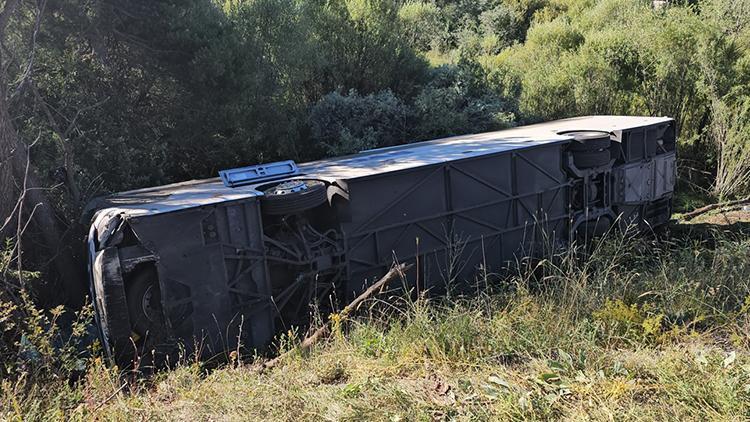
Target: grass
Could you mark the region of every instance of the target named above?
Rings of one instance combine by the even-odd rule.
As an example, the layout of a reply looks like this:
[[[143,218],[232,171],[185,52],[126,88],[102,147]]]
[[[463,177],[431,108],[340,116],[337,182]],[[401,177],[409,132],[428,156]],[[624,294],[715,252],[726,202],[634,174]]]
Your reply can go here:
[[[603,241],[585,261],[571,253],[554,256],[512,276],[492,281],[490,288],[479,296],[412,300],[402,297],[377,300],[306,355],[296,354],[272,370],[261,372],[254,360],[238,361],[210,371],[187,361],[175,369],[149,378],[124,378],[97,358],[92,358],[83,377],[75,382],[21,375],[1,381],[0,419],[203,420],[543,420],[548,419],[589,420],[745,420],[750,418],[750,237],[722,238],[707,244],[685,238],[668,243],[622,236]]]

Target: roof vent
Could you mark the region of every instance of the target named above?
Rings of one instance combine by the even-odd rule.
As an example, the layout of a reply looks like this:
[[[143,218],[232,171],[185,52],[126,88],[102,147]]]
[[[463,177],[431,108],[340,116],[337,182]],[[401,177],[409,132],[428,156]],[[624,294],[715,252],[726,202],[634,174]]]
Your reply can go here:
[[[244,167],[219,171],[219,175],[225,186],[231,188],[275,179],[293,175],[300,174],[299,169],[295,162],[291,160],[283,161],[265,164]]]

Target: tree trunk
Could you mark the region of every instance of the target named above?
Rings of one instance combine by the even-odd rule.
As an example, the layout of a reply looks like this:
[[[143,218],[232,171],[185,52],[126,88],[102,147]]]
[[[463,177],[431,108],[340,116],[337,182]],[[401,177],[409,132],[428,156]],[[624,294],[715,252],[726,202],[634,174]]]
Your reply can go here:
[[[4,95],[0,95],[3,109],[4,108],[6,113],[0,117],[0,229],[0,241],[6,238],[16,231],[13,216],[14,212],[20,192],[15,183],[14,170],[13,163],[17,161],[18,152],[15,148],[14,130],[10,121],[7,117],[7,106],[5,108],[5,99]]]
[[[16,231],[13,216],[20,195],[19,188],[15,185],[14,167],[19,151],[16,150],[16,134],[9,116],[6,100],[6,90],[7,78],[4,72],[6,68],[5,64],[6,60],[3,49],[0,49],[0,97],[2,101],[0,108],[6,112],[0,118],[0,243],[0,247],[4,247],[6,238]],[[5,43],[7,27],[18,6],[19,0],[7,0],[0,14],[0,42]]]

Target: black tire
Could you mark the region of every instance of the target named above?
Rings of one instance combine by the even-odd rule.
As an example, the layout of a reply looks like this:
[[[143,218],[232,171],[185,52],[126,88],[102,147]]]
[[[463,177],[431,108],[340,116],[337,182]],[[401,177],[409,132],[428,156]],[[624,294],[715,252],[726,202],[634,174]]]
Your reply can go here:
[[[315,180],[294,180],[281,183],[268,188],[263,191],[264,195],[261,200],[262,211],[266,214],[271,215],[286,215],[297,214],[321,205],[327,201],[326,185],[323,182]]]
[[[611,158],[609,150],[602,150],[600,151],[581,151],[573,153],[573,160],[576,166],[580,169],[593,168],[607,165],[610,161]]]
[[[609,148],[611,144],[610,136],[608,132],[596,131],[575,131],[571,132],[566,132],[560,133],[565,135],[572,136],[574,140],[569,147],[571,151],[596,151]]]
[[[160,337],[166,334],[166,324],[161,302],[161,296],[158,284],[158,276],[154,268],[142,269],[132,277],[126,285],[126,292],[128,313],[132,330],[141,338],[145,338],[149,337],[158,341]]]
[[[171,335],[166,323],[166,317],[162,308],[158,277],[155,268],[151,267],[142,269],[131,278],[126,285],[126,291],[128,311],[131,326],[134,334],[130,348],[135,346],[134,353],[128,356],[130,363],[134,363],[139,370],[148,373],[157,369],[179,362],[179,348],[177,343]]]

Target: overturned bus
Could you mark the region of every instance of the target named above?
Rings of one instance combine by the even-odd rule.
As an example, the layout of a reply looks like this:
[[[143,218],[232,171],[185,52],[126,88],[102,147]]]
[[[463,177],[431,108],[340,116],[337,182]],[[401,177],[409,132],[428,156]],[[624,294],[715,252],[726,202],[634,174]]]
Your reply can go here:
[[[222,171],[220,177],[118,193],[93,203],[94,214],[88,238],[91,291],[104,348],[122,366],[146,350],[167,353],[179,344],[183,352],[207,356],[242,346],[261,349],[280,331],[308,320],[311,304],[346,303],[387,271],[394,261],[418,264],[409,281],[437,293],[462,280],[469,280],[480,265],[497,272],[521,257],[533,256],[543,238],[564,246],[580,236],[597,235],[612,226],[633,225],[646,230],[668,223],[676,174],[675,122],[667,117],[592,116],[567,119],[487,133],[460,136],[366,151],[357,154],[301,164],[288,161]]]

